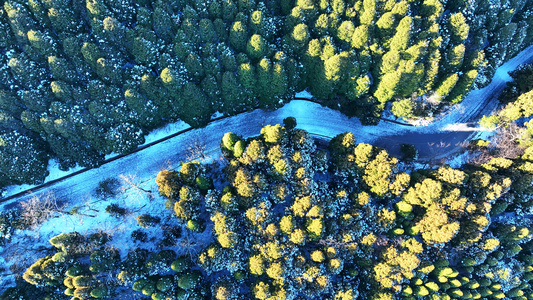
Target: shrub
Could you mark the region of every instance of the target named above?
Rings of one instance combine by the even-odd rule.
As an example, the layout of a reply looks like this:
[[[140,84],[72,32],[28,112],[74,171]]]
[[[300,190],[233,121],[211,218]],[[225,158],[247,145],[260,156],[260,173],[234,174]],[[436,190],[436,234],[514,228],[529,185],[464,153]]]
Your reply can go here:
[[[15,230],[21,226],[20,211],[11,209],[6,211],[0,212],[0,245],[4,245],[7,242],[9,242]]]
[[[158,187],[159,194],[169,198],[174,198],[178,194],[181,187],[180,184],[180,177],[179,173],[175,171],[164,170],[159,172],[156,178],[156,183]]]
[[[109,198],[115,196],[117,192],[118,192],[120,187],[120,183],[118,179],[114,178],[108,178],[98,183],[98,186],[95,191],[97,196],[104,199]]]
[[[182,235],[182,228],[177,226],[170,226],[166,228],[164,228],[163,235],[163,240],[161,241],[161,245],[166,246],[171,246],[176,245],[177,241]]]
[[[59,235],[55,236],[50,239],[50,242],[54,247],[59,248],[64,250],[72,247],[77,245],[85,240],[83,236],[77,232],[73,232],[69,233],[63,233]]]
[[[108,296],[109,295],[109,291],[107,286],[100,286],[91,290],[91,296],[95,298],[103,298]]]
[[[206,229],[205,222],[201,219],[198,220],[188,220],[187,223],[187,228],[192,231],[195,232],[202,232]]]
[[[147,214],[140,214],[136,219],[139,225],[144,228],[148,228],[157,225],[155,224],[159,224],[161,219],[158,217],[154,217]]]
[[[199,285],[201,280],[203,277],[201,273],[197,271],[192,271],[189,273],[185,274],[179,278],[178,282],[178,286],[183,289],[188,290],[194,289],[195,288]]]
[[[416,160],[418,157],[418,151],[413,144],[401,144],[400,146],[400,150],[403,156],[402,158],[405,160]]]
[[[297,122],[295,118],[293,117],[288,117],[283,120],[284,127],[288,130],[291,130],[295,128],[297,124]]]
[[[118,217],[123,216],[126,214],[126,209],[119,207],[117,204],[113,203],[106,207],[105,212],[109,214],[114,217]]]
[[[147,238],[147,234],[140,229],[139,229],[132,231],[131,237],[132,237],[134,241],[146,242]]]
[[[109,240],[109,236],[107,233],[103,232],[97,232],[92,234],[91,234],[87,237],[88,241],[97,247],[100,246],[104,245]]]
[[[198,176],[195,181],[198,188],[201,190],[205,191],[213,187],[213,182],[211,178],[204,176]]]
[[[199,174],[200,169],[198,163],[194,162],[188,162],[182,164],[180,170],[180,178],[185,182],[189,184],[193,184],[194,183],[196,178]]]
[[[179,273],[183,272],[190,268],[192,264],[189,258],[185,256],[182,256],[172,262],[171,267],[172,270]]]

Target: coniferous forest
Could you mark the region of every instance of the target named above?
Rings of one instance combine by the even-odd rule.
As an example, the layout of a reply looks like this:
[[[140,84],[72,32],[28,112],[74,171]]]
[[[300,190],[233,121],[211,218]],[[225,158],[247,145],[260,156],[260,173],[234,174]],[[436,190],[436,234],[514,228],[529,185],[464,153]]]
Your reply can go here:
[[[403,161],[391,156],[383,149],[356,141],[352,133],[339,134],[325,145],[313,139],[308,132],[297,128],[294,118],[286,118],[283,125],[266,125],[257,136],[246,139],[228,131],[223,137],[219,146],[226,162],[219,168],[193,161],[184,163],[177,169],[161,170],[155,180],[168,212],[189,233],[208,233],[214,238],[199,251],[177,255],[182,246],[171,244],[183,234],[176,226],[165,231],[156,251],[134,246],[122,257],[116,247],[110,245],[111,236],[102,230],[85,236],[77,232],[63,233],[50,239],[52,249],[26,269],[16,286],[5,290],[0,299],[215,299],[219,300],[240,299],[280,300],[285,299],[385,300],[402,299],[533,299],[533,243],[531,231],[533,146],[528,126],[521,127],[524,139],[510,142],[521,151],[509,159],[505,148],[489,146],[492,142],[472,141],[470,149],[479,160],[460,169],[454,169],[446,165],[430,169],[410,169],[407,156]],[[154,216],[140,214],[136,219],[141,228],[153,227],[169,220],[165,214]],[[2,213],[2,228],[28,226],[26,218]],[[125,214],[124,209],[111,205],[105,211],[116,217]],[[132,241],[146,239],[146,232],[134,230],[131,237]]]
[[[365,124],[373,124],[386,108],[399,117],[425,116],[445,105],[458,103],[470,89],[482,86],[488,82],[497,67],[533,41],[533,4],[531,0],[448,0],[411,0],[407,1],[345,0],[180,0],[171,1],[121,0],[1,0],[0,17],[0,185],[42,182],[46,174],[48,160],[55,157],[63,170],[75,166],[97,166],[109,153],[127,153],[144,142],[144,136],[150,130],[181,119],[194,127],[205,125],[216,111],[229,115],[254,108],[275,109],[293,98],[295,92],[307,89],[323,104],[359,118]]]

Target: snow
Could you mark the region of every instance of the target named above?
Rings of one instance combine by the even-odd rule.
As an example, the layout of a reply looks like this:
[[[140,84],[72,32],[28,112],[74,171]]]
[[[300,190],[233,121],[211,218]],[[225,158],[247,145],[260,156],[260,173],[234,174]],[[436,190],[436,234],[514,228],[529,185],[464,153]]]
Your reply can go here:
[[[156,129],[155,129],[148,134],[145,138],[145,143],[139,146],[142,146],[148,144],[180,131],[183,130],[190,128],[190,126],[186,123],[182,121],[177,121],[179,122],[172,123],[160,128]]]
[[[139,247],[154,251],[162,250],[154,241],[160,241],[164,231],[158,226],[145,229],[141,228],[135,218],[141,214],[148,214],[152,216],[159,216],[166,225],[179,226],[176,218],[172,216],[173,210],[165,209],[165,199],[158,194],[155,179],[155,174],[142,174],[147,176],[148,180],[144,180],[139,177],[133,177],[133,181],[144,189],[153,191],[150,195],[135,188],[131,187],[117,193],[116,197],[109,197],[105,200],[97,197],[92,189],[85,189],[86,194],[81,198],[58,198],[58,200],[67,200],[68,205],[58,214],[33,230],[17,230],[6,247],[0,247],[0,265],[6,267],[4,271],[0,271],[0,285],[5,287],[14,285],[14,277],[9,270],[9,266],[16,265],[24,269],[46,254],[42,249],[52,247],[48,240],[61,233],[72,232],[76,231],[83,235],[87,235],[100,231],[108,233],[111,237],[110,241],[105,245],[117,247],[123,260],[133,247]],[[203,233],[192,233],[183,228],[182,237],[177,243],[184,245],[188,239],[195,240],[194,250],[197,251],[212,242],[211,228],[207,228]],[[104,210],[112,203],[126,209],[126,215],[117,218],[111,216]],[[147,234],[146,242],[134,242],[131,237],[131,233],[136,229],[140,229]],[[180,255],[186,254],[186,247],[170,247]],[[83,187],[84,183],[79,180],[78,184]]]
[[[495,107],[494,99],[490,97],[502,89],[510,78],[506,73],[520,64],[531,60],[533,53],[533,46],[521,52],[518,56],[502,66],[496,73],[494,81],[483,89],[471,92],[463,102],[433,123],[425,127],[411,127],[381,120],[377,126],[363,126],[358,119],[346,117],[339,112],[308,101],[294,100],[278,110],[270,112],[256,110],[213,122],[204,128],[192,130],[160,143],[155,147],[149,147],[120,159],[59,182],[49,188],[0,204],[0,209],[4,210],[30,198],[52,192],[61,201],[71,205],[64,209],[68,211],[77,206],[77,214],[59,213],[57,217],[46,222],[36,231],[18,231],[8,247],[0,247],[0,264],[4,259],[8,268],[12,263],[23,264],[33,263],[41,253],[37,249],[42,246],[50,247],[48,240],[53,236],[63,232],[77,231],[83,234],[103,230],[113,234],[113,239],[110,243],[120,249],[122,258],[132,243],[130,236],[132,230],[140,228],[135,220],[140,211],[156,216],[168,216],[172,213],[164,208],[164,200],[158,195],[155,177],[160,170],[179,167],[181,161],[190,160],[192,153],[189,146],[196,143],[205,148],[205,154],[215,161],[221,158],[219,147],[220,139],[225,132],[231,131],[244,137],[257,135],[262,127],[268,124],[277,124],[282,122],[285,117],[294,116],[298,123],[298,127],[306,130],[316,136],[331,138],[340,133],[349,131],[353,132],[358,142],[375,143],[392,147],[404,142],[410,142],[407,138],[417,134],[426,134],[429,139],[441,133],[448,135],[452,132],[468,134],[464,138],[476,138],[490,133],[478,129],[471,121],[478,117],[477,108],[484,106],[483,113]],[[99,199],[94,193],[100,181],[110,178],[119,178],[122,174],[147,190],[151,190],[153,198],[133,187],[128,188],[125,192],[106,200]],[[153,131],[145,138],[146,144],[190,127],[183,122],[178,122]],[[116,203],[129,211],[124,217],[115,218],[104,212],[109,203]],[[76,168],[65,172],[59,172],[56,161],[50,161],[48,181],[61,177],[80,169]],[[0,275],[0,285],[4,286],[12,284],[13,276],[7,271]],[[202,241],[201,245],[212,240],[209,227],[203,234],[194,237],[194,241]],[[467,154],[461,154],[447,162],[457,167],[468,159]],[[8,187],[7,196],[26,189],[31,186]],[[161,236],[161,230],[157,228],[144,230],[152,237]],[[313,98],[307,91],[301,91],[296,97]],[[154,243],[149,242],[141,246],[148,248],[155,248]],[[441,156],[447,156],[446,151],[442,149]],[[439,143],[439,139],[431,141],[434,145]],[[479,99],[490,99],[487,104]],[[420,145],[430,141],[421,140]],[[21,253],[20,249],[27,249]]]
[[[337,134],[349,131],[353,132],[359,142],[372,143],[380,139],[386,139],[391,137],[406,136],[414,133],[427,134],[456,132],[471,133],[483,132],[475,122],[481,115],[489,113],[498,106],[497,99],[491,95],[497,95],[512,78],[507,74],[521,64],[529,62],[533,59],[533,46],[531,46],[498,68],[491,83],[483,89],[473,91],[459,104],[449,109],[446,114],[436,117],[436,121],[426,126],[410,127],[382,120],[375,126],[363,126],[358,119],[346,117],[339,112],[322,106],[318,104],[301,100],[293,100],[280,109],[272,112],[266,112],[259,110],[238,115],[231,118],[213,122],[219,124],[227,124],[227,126],[217,126],[213,123],[205,128],[194,130],[195,134],[200,136],[204,135],[209,137],[222,136],[225,131],[232,130],[244,136],[252,136],[257,134],[263,125],[281,123],[284,118],[292,116],[297,119],[298,127],[304,129],[317,136],[332,138]],[[182,130],[190,128],[185,122],[180,121],[152,131],[145,138],[145,145]],[[51,160],[48,169],[50,173],[45,182],[65,176],[81,169],[77,167],[65,172],[58,169],[55,161]],[[7,197],[34,187],[30,185],[9,186],[3,196]],[[295,97],[311,99],[313,97],[307,90],[296,93]],[[218,148],[218,142],[211,142],[207,149],[210,150]],[[242,124],[248,125],[252,122],[254,126],[243,128]],[[215,113],[212,118],[218,117],[221,113]],[[109,154],[105,159],[113,157]],[[182,142],[187,140],[177,139]]]
[[[295,98],[302,98],[311,99],[314,97],[306,90],[299,92],[295,94]]]

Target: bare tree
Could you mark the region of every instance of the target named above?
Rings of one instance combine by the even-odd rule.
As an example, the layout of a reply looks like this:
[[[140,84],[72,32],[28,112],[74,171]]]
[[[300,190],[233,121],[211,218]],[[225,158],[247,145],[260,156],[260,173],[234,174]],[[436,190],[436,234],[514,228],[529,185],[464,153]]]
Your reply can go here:
[[[186,236],[182,237],[179,243],[178,243],[180,247],[184,250],[186,255],[190,257],[191,261],[195,261],[197,255],[201,250],[206,248],[212,241],[212,235],[208,234],[207,235],[203,233],[197,234],[192,233],[188,230],[186,230]],[[210,228],[207,228],[205,232],[211,232]]]
[[[142,195],[147,195],[151,200],[155,198],[152,191],[150,190],[145,189],[140,186],[141,183],[136,175],[137,174],[120,174],[119,177],[121,181],[122,185],[121,184],[120,190],[121,192],[132,191],[133,191],[135,195],[139,197]]]
[[[43,196],[34,196],[27,201],[20,202],[21,210],[21,217],[23,224],[33,229],[47,221],[49,219],[57,216],[66,212],[64,211],[65,205],[58,202],[53,192],[49,192]]]
[[[524,147],[519,144],[519,140],[521,136],[521,128],[513,122],[507,126],[502,126],[498,127],[496,132],[487,147],[482,148],[471,158],[470,163],[477,165],[480,165],[489,162],[492,158],[501,157],[511,159],[521,156],[524,152]]]
[[[186,154],[186,158],[189,162],[196,159],[200,159],[204,160],[207,158],[206,151],[207,146],[206,148],[205,140],[206,139],[201,136],[197,135],[192,139],[192,142],[188,147]]]
[[[502,157],[512,159],[523,154],[524,148],[518,142],[521,135],[521,129],[516,123],[512,123],[508,126],[498,128],[496,133],[491,142],[491,144],[499,157]]]

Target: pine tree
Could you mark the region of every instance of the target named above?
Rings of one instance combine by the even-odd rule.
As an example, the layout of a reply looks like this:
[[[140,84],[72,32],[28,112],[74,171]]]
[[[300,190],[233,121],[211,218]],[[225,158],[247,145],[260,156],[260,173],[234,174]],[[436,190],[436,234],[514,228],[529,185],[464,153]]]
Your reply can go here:
[[[414,117],[414,113],[415,105],[411,99],[404,99],[393,102],[392,106],[391,111],[395,116],[399,117],[410,118]]]
[[[293,44],[291,45],[293,46],[295,51],[301,51],[307,44],[310,38],[308,28],[306,24],[301,23],[297,25],[296,25],[292,31],[291,36]]]
[[[273,90],[271,89],[272,75],[272,64],[270,60],[266,58],[264,58],[259,61],[256,68],[257,76],[257,84],[255,88],[255,93],[259,99],[259,103],[260,107],[268,107],[274,104]]]
[[[448,97],[449,101],[453,104],[461,102],[470,90],[478,74],[477,70],[470,70],[460,76],[456,84],[450,93]]]
[[[363,11],[359,18],[359,20],[360,24],[369,26],[373,23],[376,12],[376,1],[374,0],[363,0]]]
[[[29,183],[38,184],[42,182],[47,175],[47,169],[48,156],[43,150],[42,142],[36,139],[22,133],[16,130],[2,130],[0,133],[0,153],[3,155],[0,155],[0,172],[10,180],[2,183],[3,186],[9,184],[16,184]]]
[[[401,76],[396,72],[391,72],[384,75],[378,85],[374,95],[380,103],[384,103],[392,99],[396,92],[397,87]]]
[[[186,122],[193,127],[201,127],[207,125],[210,119],[210,116],[213,112],[209,104],[204,102],[206,97],[202,89],[192,82],[189,82],[184,85],[182,92],[183,94],[183,107],[180,113],[180,119]]]
[[[56,42],[48,32],[46,31],[43,32],[34,30],[27,31],[27,34],[29,43],[42,55],[40,56],[46,57],[50,56],[57,55],[58,46]]]
[[[337,37],[341,40],[348,44],[352,43],[352,36],[354,35],[355,27],[352,21],[345,21],[340,24],[340,25],[337,30]]]
[[[351,46],[356,49],[361,49],[365,47],[369,41],[369,26],[367,25],[359,25],[353,32],[353,34],[351,38]]]
[[[390,36],[392,36],[393,31],[395,23],[394,19],[394,15],[390,12],[387,12],[380,16],[375,25],[377,26],[377,33],[380,38],[384,41],[388,41]]]
[[[247,28],[243,22],[239,21],[237,21],[232,24],[229,34],[229,40],[231,47],[237,51],[242,52],[246,50],[246,46],[248,39],[248,35]]]
[[[400,51],[405,50],[409,46],[411,33],[411,29],[413,25],[413,21],[411,17],[405,16],[399,23],[396,29],[396,33],[392,38],[390,42],[390,49],[393,50]]]
[[[152,26],[154,31],[159,38],[169,43],[175,35],[176,29],[173,18],[171,16],[170,12],[166,6],[163,1],[156,1],[153,9],[152,18]],[[188,7],[186,7],[184,13],[184,17],[191,19],[187,14]]]
[[[453,89],[457,82],[459,77],[458,75],[454,73],[446,78],[446,79],[442,81],[438,88],[435,90],[435,94],[437,101],[441,101],[446,98],[451,91]]]
[[[208,43],[216,43],[217,39],[217,35],[215,29],[215,27],[213,23],[210,19],[205,19],[205,18],[200,20],[199,25],[199,30],[200,38],[203,42]]]
[[[464,44],[460,44],[451,48],[450,48],[446,54],[445,59],[446,64],[443,69],[443,72],[449,73],[453,73],[459,71],[463,63],[464,56],[465,52],[465,46]]]
[[[194,53],[190,53],[185,60],[185,68],[187,69],[187,73],[189,77],[193,79],[194,82],[199,82],[203,79],[204,75],[205,75],[201,57]]]
[[[248,54],[252,59],[257,61],[258,60],[267,54],[267,44],[265,40],[262,36],[258,34],[255,34],[251,36],[246,49]]]
[[[221,94],[223,101],[223,109],[225,113],[232,114],[239,112],[245,107],[246,107],[247,103],[242,92],[243,88],[238,82],[234,74],[230,72],[224,72],[222,77],[221,88]]]
[[[466,22],[466,18],[464,16],[461,12],[458,12],[450,16],[450,20],[451,32],[452,34],[451,39],[454,43],[458,44],[464,42],[468,36],[469,32],[469,26]]]

